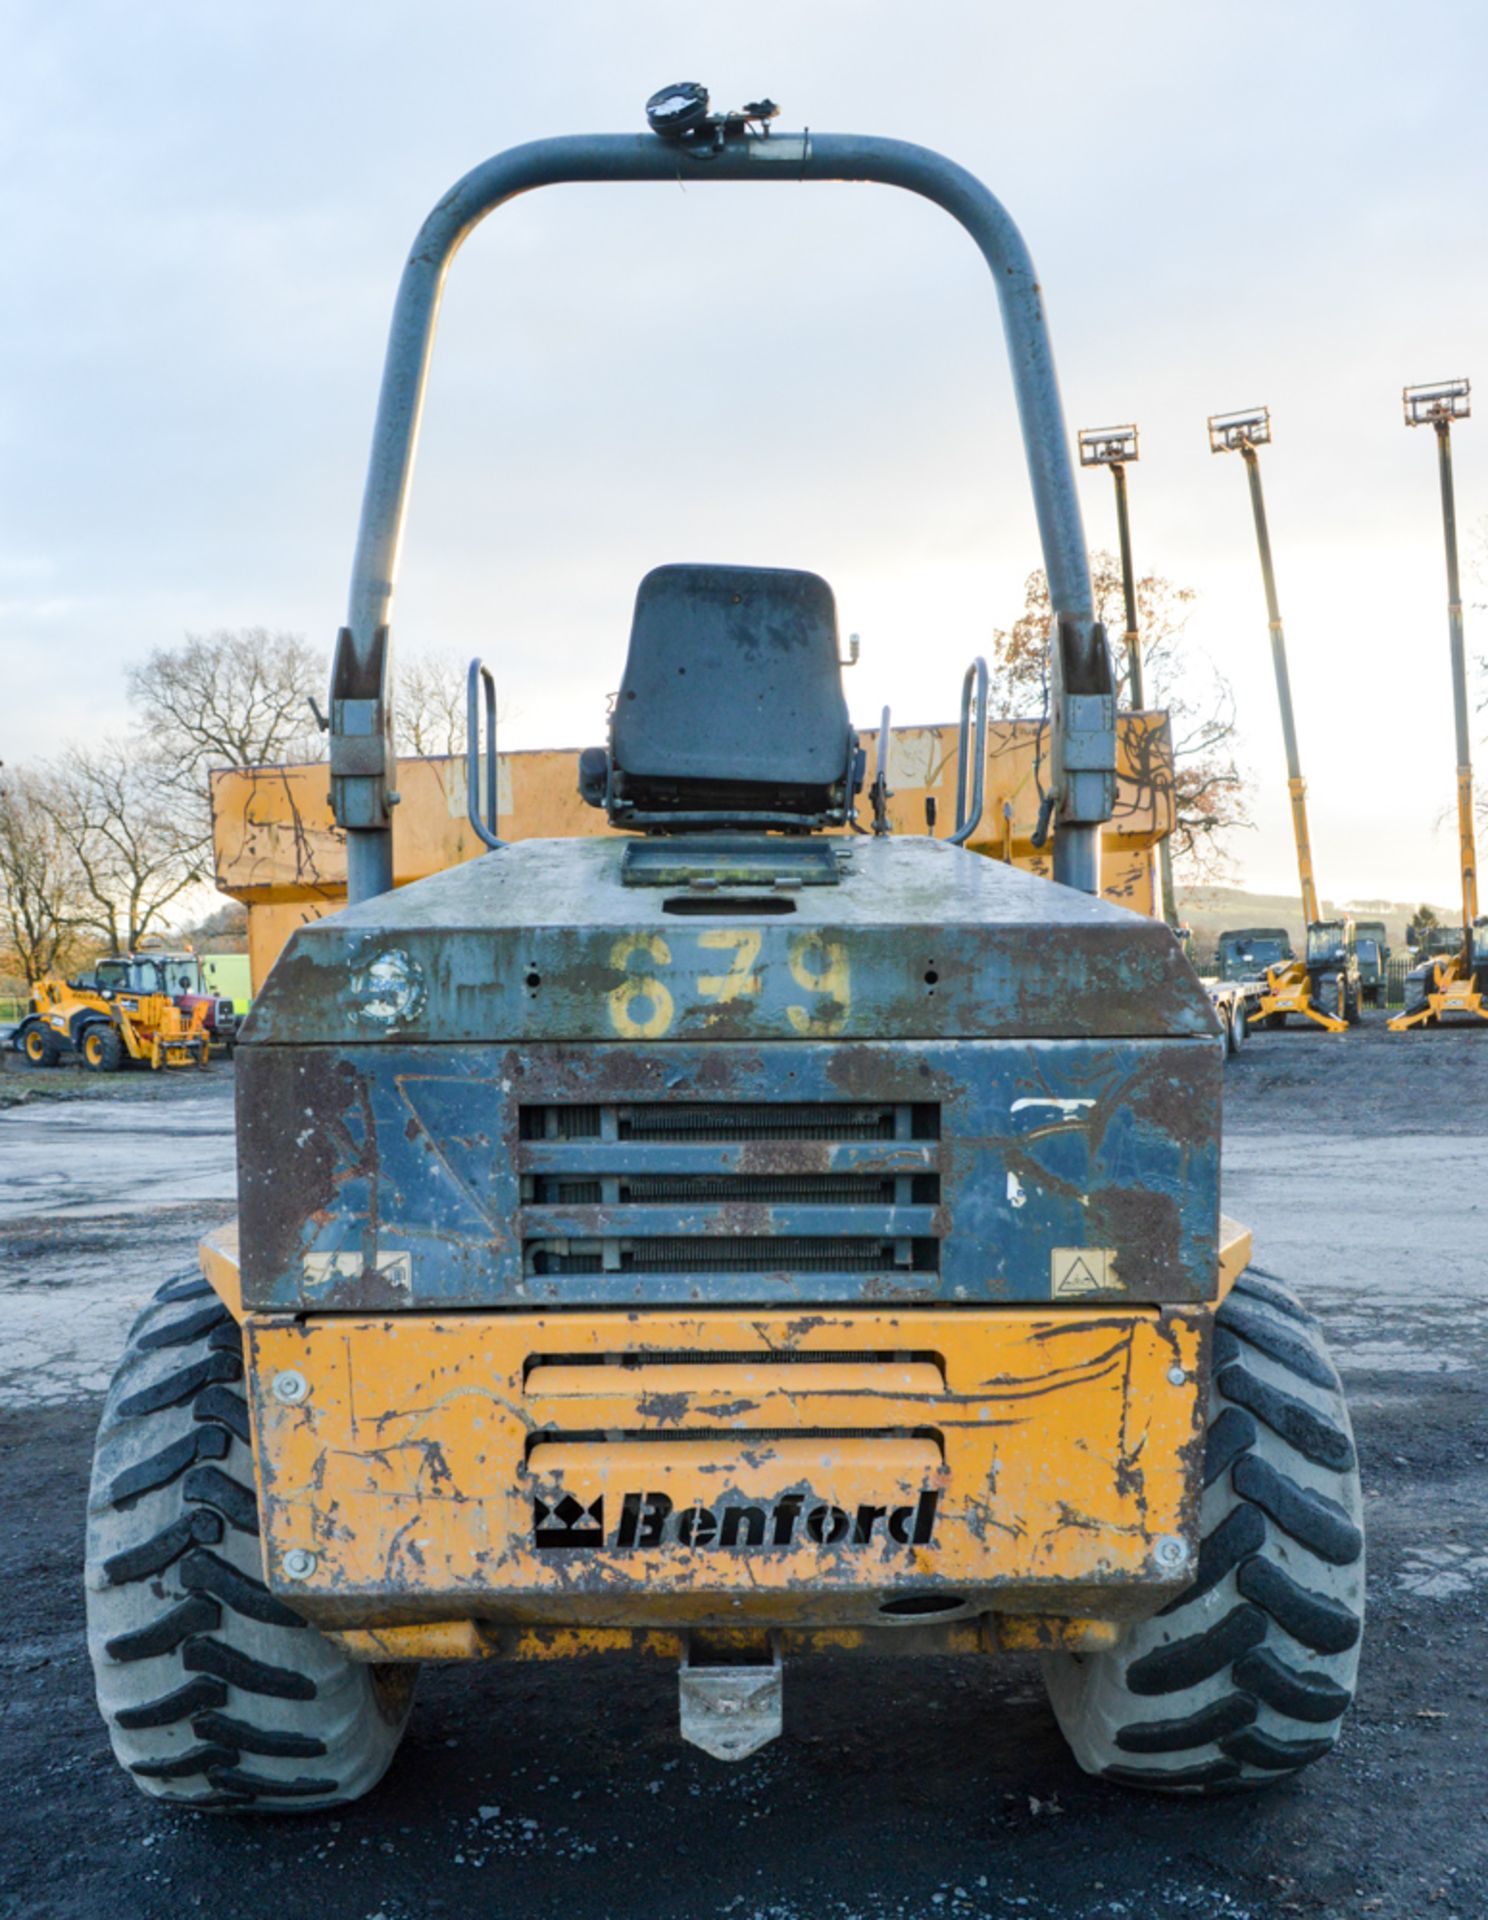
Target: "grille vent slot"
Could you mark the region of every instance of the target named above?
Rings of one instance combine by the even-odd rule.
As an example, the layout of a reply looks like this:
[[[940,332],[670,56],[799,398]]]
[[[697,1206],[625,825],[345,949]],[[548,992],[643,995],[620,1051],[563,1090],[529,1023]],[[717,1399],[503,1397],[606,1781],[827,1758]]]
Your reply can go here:
[[[518,1116],[524,1270],[531,1275],[662,1274],[829,1274],[860,1277],[881,1273],[903,1281],[939,1272],[941,1184],[938,1105],[892,1102],[682,1102],[526,1104]]]
[[[726,1273],[821,1272],[866,1274],[907,1270],[932,1273],[938,1269],[938,1241],[915,1239],[906,1243],[840,1235],[811,1239],[789,1236],[750,1237],[717,1235],[674,1239],[617,1237],[614,1270],[632,1273]],[[595,1274],[610,1270],[605,1257],[611,1243],[607,1241],[536,1241],[524,1244],[531,1256],[530,1272],[541,1274]],[[909,1257],[900,1259],[901,1243]]]
[[[523,1105],[519,1112],[521,1140],[579,1140],[739,1142],[751,1140],[805,1140],[827,1142],[872,1139],[934,1139],[939,1137],[939,1107],[935,1104],[908,1105],[885,1102],[799,1103],[673,1103]]]
[[[899,1177],[891,1173],[880,1175],[641,1174],[616,1176],[619,1204],[702,1203],[726,1204],[743,1200],[765,1203],[796,1201],[804,1203],[894,1205]],[[533,1175],[530,1199],[539,1204],[603,1204],[602,1181],[596,1178],[566,1178],[560,1175]],[[939,1198],[939,1175],[912,1175],[912,1199],[919,1204],[935,1204]]]

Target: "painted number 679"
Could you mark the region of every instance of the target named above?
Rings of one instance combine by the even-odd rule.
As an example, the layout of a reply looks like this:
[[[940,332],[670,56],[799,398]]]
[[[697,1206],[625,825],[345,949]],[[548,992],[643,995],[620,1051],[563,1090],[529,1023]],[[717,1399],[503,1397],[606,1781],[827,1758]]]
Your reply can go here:
[[[682,988],[674,974],[670,984],[661,975],[674,964],[670,942],[659,932],[632,932],[617,937],[610,950],[610,965],[625,977],[607,996],[610,1024],[616,1035],[625,1040],[657,1040],[673,1028],[677,1011],[675,992]],[[851,1006],[850,966],[844,944],[810,930],[790,937],[786,954],[789,975],[803,997],[785,1005],[785,1018],[793,1032],[806,1037],[827,1037],[843,1031]],[[715,928],[698,932],[699,964],[692,978],[698,1000],[712,1007],[759,1000],[763,976],[757,967],[764,935],[756,928]]]

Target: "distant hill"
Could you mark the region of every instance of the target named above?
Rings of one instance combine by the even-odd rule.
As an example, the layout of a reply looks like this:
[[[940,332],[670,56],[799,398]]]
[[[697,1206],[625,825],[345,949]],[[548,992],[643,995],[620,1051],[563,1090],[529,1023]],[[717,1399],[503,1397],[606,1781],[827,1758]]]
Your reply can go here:
[[[1300,951],[1304,929],[1298,895],[1267,895],[1219,885],[1177,889],[1180,917],[1193,928],[1195,948],[1201,951],[1214,947],[1220,932],[1227,928],[1283,926],[1289,930],[1295,947]],[[1421,901],[1324,900],[1321,907],[1326,918],[1346,915],[1358,919],[1384,919],[1390,946],[1403,950],[1405,928]],[[1460,908],[1429,902],[1444,926],[1456,923]]]

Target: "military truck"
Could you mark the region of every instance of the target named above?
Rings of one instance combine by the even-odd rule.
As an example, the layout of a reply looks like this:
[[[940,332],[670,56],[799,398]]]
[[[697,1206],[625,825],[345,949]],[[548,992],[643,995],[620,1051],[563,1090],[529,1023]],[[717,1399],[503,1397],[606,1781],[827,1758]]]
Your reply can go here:
[[[1262,981],[1268,969],[1292,961],[1294,954],[1290,933],[1284,928],[1243,928],[1223,930],[1218,937],[1215,960],[1217,976],[1223,980]]]
[[[1355,920],[1355,949],[1359,971],[1361,1004],[1371,1007],[1383,1007],[1386,1001],[1388,986],[1388,967],[1391,951],[1386,924],[1380,920]]]

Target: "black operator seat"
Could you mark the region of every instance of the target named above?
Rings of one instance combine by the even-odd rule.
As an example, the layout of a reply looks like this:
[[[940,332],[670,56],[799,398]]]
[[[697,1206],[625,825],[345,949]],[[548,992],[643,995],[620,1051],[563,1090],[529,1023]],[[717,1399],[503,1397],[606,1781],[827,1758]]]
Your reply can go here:
[[[805,571],[718,565],[667,565],[647,573],[638,590],[626,666],[612,716],[608,757],[587,753],[580,787],[595,804],[607,804],[598,782],[603,773],[611,816],[617,823],[686,829],[727,823],[812,826],[841,823],[856,779],[857,743],[843,694],[835,601],[826,581]]]

